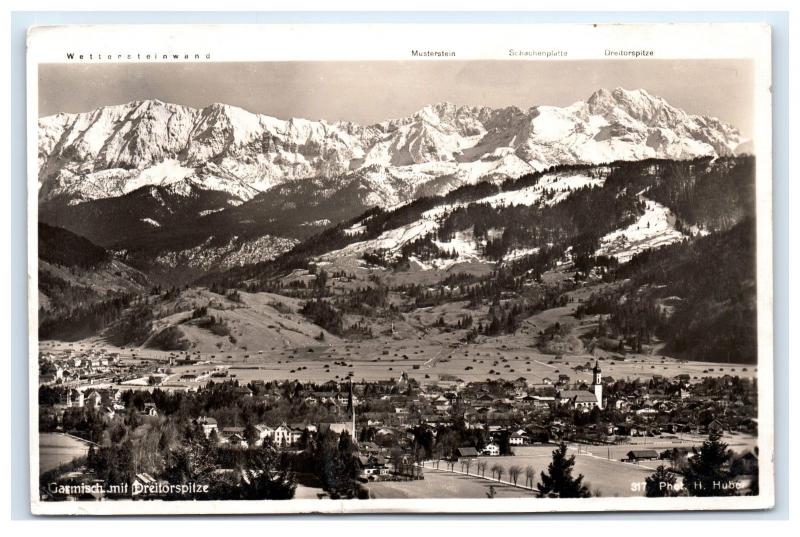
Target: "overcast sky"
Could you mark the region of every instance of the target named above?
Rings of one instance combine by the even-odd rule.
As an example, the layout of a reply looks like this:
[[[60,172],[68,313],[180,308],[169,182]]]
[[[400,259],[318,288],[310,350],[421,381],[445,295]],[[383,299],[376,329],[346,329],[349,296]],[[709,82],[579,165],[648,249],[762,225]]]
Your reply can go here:
[[[199,63],[48,64],[39,66],[39,115],[44,116],[60,112],[84,112],[106,105],[125,103],[134,100],[155,99],[197,107],[220,102],[284,119],[292,117],[333,121],[346,120],[367,124],[406,116],[428,104],[447,101],[462,105],[501,107],[511,105],[526,108],[537,105],[565,106],[587,98],[598,88],[644,89],[691,113],[715,116],[737,127],[749,138],[752,134],[753,92],[752,62],[735,60],[688,60],[604,61],[444,61]]]

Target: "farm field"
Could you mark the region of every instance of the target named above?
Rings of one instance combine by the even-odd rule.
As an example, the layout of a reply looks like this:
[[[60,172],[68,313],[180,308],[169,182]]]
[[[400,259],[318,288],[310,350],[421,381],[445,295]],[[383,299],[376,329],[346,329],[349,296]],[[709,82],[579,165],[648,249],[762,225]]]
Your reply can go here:
[[[319,340],[320,329],[306,320],[298,312],[302,301],[269,293],[241,293],[241,302],[233,302],[203,289],[188,290],[174,306],[183,312],[167,316],[156,324],[179,326],[193,346],[187,351],[163,351],[142,347],[117,348],[99,337],[73,342],[42,341],[39,348],[45,352],[76,351],[103,351],[117,354],[123,364],[166,365],[171,359],[190,358],[197,364],[173,366],[163,384],[175,388],[194,388],[209,381],[206,376],[196,381],[180,380],[181,375],[210,373],[216,367],[225,366],[229,375],[210,378],[213,382],[234,379],[244,384],[256,380],[268,381],[294,379],[304,382],[342,381],[351,378],[356,381],[373,381],[397,378],[402,372],[423,384],[455,379],[471,382],[492,379],[525,379],[529,385],[545,385],[567,374],[572,382],[591,381],[590,367],[598,359],[605,379],[650,379],[657,375],[670,378],[684,373],[694,379],[732,375],[755,379],[758,367],[708,362],[689,362],[659,355],[657,345],[642,354],[629,353],[624,356],[597,348],[588,353],[578,336],[595,330],[597,318],[575,318],[576,307],[597,285],[571,291],[568,305],[539,312],[524,319],[516,333],[481,339],[473,344],[461,343],[462,333],[457,330],[432,328],[442,319],[450,327],[465,315],[480,317],[481,313],[468,309],[468,302],[452,302],[417,309],[390,322],[381,318],[369,319],[375,338],[348,342],[327,333]],[[191,308],[207,303],[213,314],[225,319],[236,344],[180,319],[191,317]],[[569,328],[571,335],[564,344],[567,348],[561,353],[556,347],[543,352],[536,344],[539,333],[556,323]],[[548,278],[564,277],[560,272],[554,272]],[[354,317],[348,323],[361,320]]]
[[[196,353],[187,355],[202,363],[173,367],[169,384],[182,383],[178,380],[181,374],[206,372],[219,365],[228,366],[228,374],[243,384],[255,380],[283,380],[288,378],[311,382],[342,381],[352,372],[352,379],[370,381],[397,378],[403,372],[423,384],[439,381],[441,376],[457,378],[467,382],[491,379],[516,379],[522,377],[531,385],[542,385],[546,379],[556,380],[560,374],[569,375],[572,381],[591,381],[591,371],[576,372],[574,368],[599,361],[605,379],[636,378],[647,380],[656,375],[667,377],[686,374],[693,378],[716,377],[728,374],[753,379],[757,374],[757,367],[714,363],[679,361],[668,357],[629,354],[624,361],[590,354],[564,355],[559,358],[530,347],[512,347],[500,338],[496,341],[466,346],[434,341],[401,341],[379,338],[361,343],[307,346],[294,348],[269,348],[261,352]],[[171,353],[146,349],[120,351],[121,361],[139,361],[167,362]],[[49,342],[42,350],[84,349],[88,347]],[[223,377],[211,380],[227,380]]]
[[[230,365],[229,373],[240,381],[293,379],[320,382],[345,379],[351,372],[354,380],[378,380],[396,378],[403,372],[423,384],[441,381],[441,376],[458,378],[466,382],[500,378],[510,380],[522,377],[531,385],[543,385],[547,379],[554,381],[561,374],[568,374],[573,381],[591,381],[591,371],[575,372],[575,367],[594,363],[595,357],[591,355],[565,356],[558,359],[529,348],[513,348],[481,345],[453,348],[427,343],[395,345],[393,341],[382,345],[371,344],[285,350],[248,358],[246,362],[241,356],[210,358],[212,363]],[[624,361],[613,362],[607,359],[599,361],[605,377],[649,379],[656,375],[671,377],[684,374],[699,378],[728,374],[751,378],[756,374],[755,368],[733,367],[701,362],[680,362],[675,359],[638,355]],[[199,366],[186,366],[190,370],[201,370]],[[183,370],[175,368],[176,373]]]
[[[675,447],[700,447],[707,437],[703,435],[682,434],[678,436],[644,437],[631,437],[626,443],[609,446],[579,445],[580,453],[587,453],[604,458],[620,459],[624,458],[628,451],[635,449],[653,449],[657,451],[661,451]],[[735,433],[725,432],[720,440],[727,444],[729,449],[736,453],[752,450],[757,446],[757,437],[741,433]],[[522,453],[533,446],[515,447],[515,453]]]
[[[88,454],[88,444],[75,438],[58,433],[41,433],[39,436],[39,454],[40,474],[66,463],[78,457]]]

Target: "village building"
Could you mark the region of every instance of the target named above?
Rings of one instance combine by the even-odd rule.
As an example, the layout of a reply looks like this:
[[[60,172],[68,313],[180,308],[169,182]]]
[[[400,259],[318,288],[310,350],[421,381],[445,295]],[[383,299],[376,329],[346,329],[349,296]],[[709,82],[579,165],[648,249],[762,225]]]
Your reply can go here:
[[[216,419],[210,417],[202,416],[196,419],[195,423],[202,428],[204,436],[208,438],[212,432],[218,432],[218,424]]]
[[[237,426],[228,426],[230,427],[225,427],[220,431],[219,438],[221,443],[227,443],[236,446],[248,446],[245,437],[245,428]]]
[[[456,453],[459,458],[475,458],[480,456],[480,454],[475,447],[466,446],[464,447],[460,447],[456,449]],[[498,455],[499,453],[499,447],[498,449]]]
[[[358,455],[359,476],[363,479],[370,481],[374,481],[382,477],[389,475],[389,469],[385,457],[375,454],[368,455]]]
[[[277,446],[281,447],[290,446],[294,444],[293,440],[294,436],[292,430],[286,423],[282,423],[282,424],[275,428],[272,435],[271,439],[273,443]]]
[[[493,456],[500,456],[500,448],[498,444],[493,442],[486,445],[482,451],[484,455]]]
[[[248,387],[242,386],[238,386],[233,389],[233,391],[236,396],[245,397],[252,397],[253,393],[252,392]]]
[[[630,462],[637,462],[644,461],[655,460],[659,459],[659,455],[657,451],[644,449],[642,450],[632,450],[627,452],[625,461]]]
[[[269,426],[264,424],[259,424],[255,426],[258,436],[257,445],[263,445],[265,440],[273,441],[272,440],[274,437],[275,428]]]
[[[84,395],[81,391],[74,389],[66,389],[60,399],[60,404],[65,407],[69,408],[76,407],[80,408],[84,407]]]
[[[529,443],[529,438],[527,434],[523,431],[517,431],[509,436],[509,445],[520,446]]]
[[[92,408],[99,408],[103,402],[103,398],[100,392],[93,389],[88,391],[84,396],[84,402],[85,406]]]

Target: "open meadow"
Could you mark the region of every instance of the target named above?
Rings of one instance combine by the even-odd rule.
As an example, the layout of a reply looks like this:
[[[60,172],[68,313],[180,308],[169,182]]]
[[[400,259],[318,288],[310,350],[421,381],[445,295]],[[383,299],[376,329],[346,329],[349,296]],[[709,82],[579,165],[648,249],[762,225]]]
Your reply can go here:
[[[573,476],[584,474],[584,482],[594,496],[635,496],[641,493],[632,492],[631,484],[643,482],[646,477],[653,473],[655,467],[645,464],[639,465],[612,460],[588,453],[578,453],[576,449],[570,448],[570,455],[576,455]],[[484,474],[477,478],[485,480],[487,484],[497,483],[496,476],[492,476],[491,468],[495,465],[503,466],[504,472],[500,479],[511,488],[511,478],[508,471],[512,466],[520,466],[523,471],[517,482],[520,491],[524,492],[525,478],[524,471],[529,466],[534,468],[536,484],[541,480],[540,473],[545,470],[552,459],[552,453],[556,446],[550,445],[515,447],[515,456],[487,457],[479,457],[471,462],[469,474],[478,475],[477,462],[481,461],[488,463]],[[446,472],[446,464],[441,461],[439,473],[443,472],[456,482],[461,478],[468,478],[461,473],[466,470],[459,462],[454,467],[456,473]],[[426,479],[431,472],[427,471]],[[428,467],[433,463],[427,462]]]

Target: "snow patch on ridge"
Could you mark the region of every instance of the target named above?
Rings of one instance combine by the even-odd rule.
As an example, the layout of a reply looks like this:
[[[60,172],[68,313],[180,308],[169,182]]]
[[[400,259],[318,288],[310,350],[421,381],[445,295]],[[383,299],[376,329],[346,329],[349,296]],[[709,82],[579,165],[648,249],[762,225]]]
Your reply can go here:
[[[517,190],[502,192],[479,201],[488,203],[495,207],[500,206],[523,205],[529,206],[540,202],[546,192],[551,192],[556,195],[547,199],[545,203],[550,206],[556,205],[565,199],[573,192],[582,188],[601,188],[605,182],[605,177],[593,177],[585,175],[577,174],[573,175],[544,175],[536,185]]]
[[[675,229],[676,217],[668,208],[652,200],[642,197],[646,204],[645,211],[636,222],[623,229],[617,230],[602,237],[596,255],[604,255],[614,257],[621,263],[628,262],[635,255],[648,249],[654,249],[684,240],[687,236]]]
[[[119,187],[120,191],[120,195],[126,194],[144,186],[154,185],[155,186],[164,186],[183,181],[194,173],[194,169],[183,166],[177,159],[167,159],[140,171],[135,175],[125,180]]]
[[[507,253],[503,258],[503,262],[509,262],[517,260],[530,255],[533,255],[539,252],[540,248],[518,248],[520,249],[515,249]]]
[[[216,213],[224,210],[224,208],[218,208],[214,209],[209,209],[201,211],[197,214],[200,216],[207,216],[207,215]]]
[[[353,256],[360,256],[364,253],[383,249],[391,254],[398,254],[401,247],[408,243],[421,238],[437,230],[439,226],[438,222],[431,218],[427,218],[423,218],[404,226],[383,232],[380,236],[371,240],[352,243],[341,249],[324,254],[320,259],[326,261],[340,257]]]

